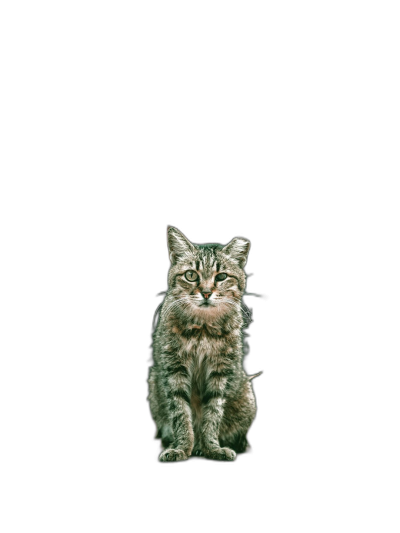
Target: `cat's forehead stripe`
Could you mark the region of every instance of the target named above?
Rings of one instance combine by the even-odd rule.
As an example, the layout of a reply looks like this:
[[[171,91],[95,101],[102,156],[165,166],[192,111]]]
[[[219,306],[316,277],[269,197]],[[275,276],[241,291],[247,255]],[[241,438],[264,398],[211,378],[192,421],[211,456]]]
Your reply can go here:
[[[217,272],[226,267],[220,263],[220,259],[216,252],[217,250],[210,248],[197,248],[197,256],[193,262],[193,269],[199,271],[212,271]]]

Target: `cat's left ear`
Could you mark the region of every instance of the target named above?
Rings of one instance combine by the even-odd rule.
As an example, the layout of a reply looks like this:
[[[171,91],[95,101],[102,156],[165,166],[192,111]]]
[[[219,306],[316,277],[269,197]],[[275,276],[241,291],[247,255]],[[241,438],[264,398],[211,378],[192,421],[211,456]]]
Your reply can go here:
[[[234,237],[221,251],[227,255],[242,268],[245,266],[250,248],[250,241],[244,238],[238,237]]]

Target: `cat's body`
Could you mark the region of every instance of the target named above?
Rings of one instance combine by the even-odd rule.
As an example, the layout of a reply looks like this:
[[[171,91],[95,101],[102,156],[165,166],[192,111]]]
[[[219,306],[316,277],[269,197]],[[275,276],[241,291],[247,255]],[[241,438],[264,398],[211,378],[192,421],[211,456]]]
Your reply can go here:
[[[250,244],[248,240],[236,238],[224,247],[216,244],[202,245],[191,244],[176,228],[168,227],[168,240],[171,262],[168,279],[169,288],[161,308],[160,315],[153,337],[154,366],[150,368],[149,381],[149,394],[150,408],[157,427],[157,436],[161,438],[165,449],[160,456],[161,461],[183,460],[194,454],[222,460],[233,460],[237,453],[245,451],[247,444],[246,435],[256,413],[256,405],[250,378],[243,370],[243,310],[241,300],[245,287],[246,278],[243,270]]]

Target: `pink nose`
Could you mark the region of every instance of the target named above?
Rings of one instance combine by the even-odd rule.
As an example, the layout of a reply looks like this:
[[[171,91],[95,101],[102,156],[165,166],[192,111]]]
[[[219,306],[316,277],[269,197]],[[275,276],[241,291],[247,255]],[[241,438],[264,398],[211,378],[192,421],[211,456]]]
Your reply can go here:
[[[211,291],[202,291],[202,294],[205,299],[208,299],[209,297],[212,293]]]

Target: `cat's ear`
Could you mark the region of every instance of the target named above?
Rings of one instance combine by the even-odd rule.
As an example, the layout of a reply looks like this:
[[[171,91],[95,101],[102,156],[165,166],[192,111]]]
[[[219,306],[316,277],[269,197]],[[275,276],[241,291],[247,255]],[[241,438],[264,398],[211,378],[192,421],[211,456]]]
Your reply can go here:
[[[182,259],[186,256],[193,254],[195,251],[193,244],[176,228],[168,225],[167,232],[167,237],[169,253],[170,260],[172,264],[176,263],[178,260]]]
[[[245,266],[250,248],[250,241],[244,238],[238,237],[234,237],[221,251],[230,257],[229,258],[238,264],[242,269]]]

